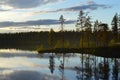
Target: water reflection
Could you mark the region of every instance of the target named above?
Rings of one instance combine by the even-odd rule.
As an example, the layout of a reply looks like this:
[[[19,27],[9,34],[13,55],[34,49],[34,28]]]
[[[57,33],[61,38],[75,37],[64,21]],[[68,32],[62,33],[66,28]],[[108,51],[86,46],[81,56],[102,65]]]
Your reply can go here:
[[[49,65],[50,71],[53,75],[53,73],[55,68],[55,64],[53,52],[52,55],[49,56],[49,60],[50,66]]]
[[[106,58],[91,56],[87,56],[86,54],[86,58],[85,56],[83,62],[84,62],[83,66],[85,67],[80,67],[80,70],[78,67],[74,67],[77,69],[77,75],[79,72],[80,75],[76,77],[77,79],[78,80],[82,80],[80,79],[87,80],[92,80],[90,79],[95,80],[100,80],[98,79],[103,80],[119,80],[120,75],[119,77],[118,73],[119,75],[119,65],[118,67],[119,63],[118,59],[114,58],[116,59]],[[83,69],[83,73],[81,75],[80,71],[81,73]]]
[[[62,53],[62,60],[60,61],[59,70],[61,73],[61,77],[62,75],[61,80],[64,80],[64,69],[65,65],[64,67],[65,63],[64,65],[65,61],[65,55],[66,54]]]
[[[0,49],[0,57],[7,57],[5,58],[10,57],[30,57],[33,58],[38,56],[35,54],[39,54],[35,51],[27,51],[23,50],[9,49]]]
[[[60,54],[51,53],[39,54],[39,55],[35,52],[28,51],[10,50],[11,51],[0,50],[0,80],[28,80],[34,78],[33,80],[71,80],[120,80],[120,73],[119,71],[120,59],[116,58],[107,58],[99,57],[91,55],[85,54],[75,54],[69,53],[71,54],[66,54],[58,53]],[[35,55],[32,57],[27,57],[31,55]],[[2,56],[5,55],[6,57]],[[15,56],[10,56],[13,55]],[[28,76],[30,77],[25,77]]]
[[[81,64],[77,65],[79,64],[75,64],[71,62],[72,67],[68,69],[73,70],[76,72],[76,80],[119,80],[120,77],[119,72],[119,59],[115,58],[106,58],[94,56],[93,55],[83,54],[83,55],[81,54],[79,58],[80,58],[80,61],[76,61],[76,63],[78,62]],[[65,66],[67,64],[65,63],[66,61],[69,62],[69,58],[74,57],[72,56],[66,56],[65,54],[61,54],[60,56],[59,54],[59,58],[58,56],[60,64],[58,68],[61,73],[61,80],[65,80],[63,79],[67,76],[64,75],[66,75],[65,72],[68,68],[69,65]],[[59,59],[62,58],[62,60]]]

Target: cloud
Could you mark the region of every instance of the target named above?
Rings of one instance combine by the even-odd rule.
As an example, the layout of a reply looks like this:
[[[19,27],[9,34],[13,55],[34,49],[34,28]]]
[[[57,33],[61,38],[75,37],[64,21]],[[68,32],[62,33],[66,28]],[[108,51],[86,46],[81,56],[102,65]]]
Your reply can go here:
[[[68,8],[56,10],[59,11],[80,11],[81,9],[84,10],[88,10],[86,9],[93,10],[98,10],[96,9],[101,8],[106,9],[104,8],[109,8],[109,6],[102,4],[90,3],[89,3],[85,5],[76,6]]]
[[[22,12],[18,11],[3,11],[1,12],[0,13],[0,22],[11,21],[19,22],[23,21],[27,21],[29,18],[29,17],[33,16],[33,12],[24,12],[20,11]]]
[[[0,5],[3,6],[8,6],[16,9],[20,9],[33,8],[43,5],[54,3],[63,1],[65,0],[0,0]]]
[[[103,4],[98,4],[93,1],[88,1],[86,4],[82,5],[80,5],[68,8],[62,10],[73,11],[80,11],[81,9],[84,10],[98,10],[96,9],[101,8],[106,9],[111,7],[111,6]]]
[[[80,11],[81,9],[84,10],[98,10],[96,9],[100,8],[104,9],[111,8],[111,6],[103,4],[98,4],[93,1],[88,1],[86,4],[74,6],[73,7],[65,8],[54,10],[45,10],[37,12],[34,12],[34,14],[43,13],[58,12],[65,11]]]
[[[45,20],[39,20],[33,21],[19,22],[8,22],[10,21],[6,22],[8,21],[4,22],[0,22],[0,27],[4,27],[15,26],[28,26],[41,25],[49,25],[60,24],[59,20],[47,19]],[[69,20],[64,22],[66,23],[64,24],[71,24],[75,22],[75,20]]]

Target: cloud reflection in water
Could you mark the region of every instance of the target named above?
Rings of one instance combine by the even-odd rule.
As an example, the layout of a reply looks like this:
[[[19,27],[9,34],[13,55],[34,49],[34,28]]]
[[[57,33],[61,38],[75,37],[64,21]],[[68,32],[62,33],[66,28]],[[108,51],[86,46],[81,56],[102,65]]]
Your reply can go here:
[[[8,71],[8,74],[6,70],[6,74],[0,74],[0,80],[60,80],[60,78],[56,76],[50,75],[39,73],[35,71]]]

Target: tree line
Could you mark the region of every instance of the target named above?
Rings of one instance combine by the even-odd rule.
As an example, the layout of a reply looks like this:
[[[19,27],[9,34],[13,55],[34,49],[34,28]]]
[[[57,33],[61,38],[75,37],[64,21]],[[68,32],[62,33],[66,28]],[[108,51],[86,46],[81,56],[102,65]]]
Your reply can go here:
[[[0,34],[0,48],[10,48],[27,49],[34,50],[39,48],[43,49],[44,47],[44,49],[53,48],[62,48],[62,42],[61,35],[62,37],[60,30],[59,32],[55,32],[52,28],[50,32],[46,31],[47,32],[34,32],[18,33],[12,33]],[[109,46],[115,43],[115,40],[110,36],[114,35],[112,31],[96,31],[92,33],[85,30],[85,31],[80,32],[72,31],[64,31],[64,47],[67,48],[80,48],[82,44],[84,45],[82,46],[85,47],[94,47],[99,46],[97,47],[104,46]],[[81,38],[84,34],[83,41],[83,43],[82,42]],[[104,34],[107,33],[106,35]],[[88,36],[89,34],[89,38]]]

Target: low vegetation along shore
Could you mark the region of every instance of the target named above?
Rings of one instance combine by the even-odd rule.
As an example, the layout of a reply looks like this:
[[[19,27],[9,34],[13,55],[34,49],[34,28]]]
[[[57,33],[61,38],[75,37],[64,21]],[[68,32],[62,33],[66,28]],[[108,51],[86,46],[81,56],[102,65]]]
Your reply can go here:
[[[119,47],[117,46],[114,46],[110,47],[105,47],[91,48],[60,48],[50,49],[40,50],[37,52],[42,53],[65,53],[63,54],[72,53],[76,53],[85,54],[89,54],[102,57],[111,58],[120,58],[120,45]]]

